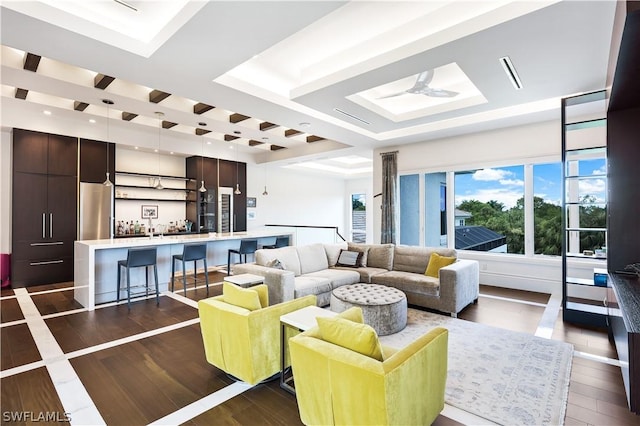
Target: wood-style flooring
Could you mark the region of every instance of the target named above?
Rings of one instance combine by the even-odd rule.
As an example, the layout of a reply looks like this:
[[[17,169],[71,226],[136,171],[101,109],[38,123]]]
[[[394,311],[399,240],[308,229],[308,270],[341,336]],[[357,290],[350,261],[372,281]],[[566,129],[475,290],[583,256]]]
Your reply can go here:
[[[186,299],[180,287],[174,294],[164,294],[158,307],[153,298],[134,302],[129,312],[125,304],[106,304],[91,312],[84,310],[73,298],[72,283],[27,288],[28,293],[4,289],[1,294],[1,412],[63,413],[72,401],[67,393],[61,392],[51,363],[61,357],[49,359],[45,348],[38,344],[32,335],[33,315],[23,312],[25,296],[35,305],[37,320],[53,338],[53,347],[60,349],[86,393],[85,402],[89,401],[105,423],[117,425],[140,425],[152,423],[201,425],[224,424],[301,425],[295,397],[279,389],[278,380],[251,388],[230,378],[225,374],[205,361],[195,301],[207,297],[204,287],[195,288],[190,277]],[[640,418],[628,411],[616,352],[604,329],[591,329],[564,323],[559,312],[550,332],[551,338],[571,343],[575,347],[565,425],[640,425]],[[550,296],[545,294],[482,286],[479,302],[466,308],[458,318],[506,329],[534,334],[538,330]],[[435,425],[457,425],[463,423],[441,414]],[[220,282],[224,273],[210,273],[210,283]],[[221,293],[221,285],[210,285],[210,297]],[[2,424],[29,424],[29,421],[7,422],[3,415]]]

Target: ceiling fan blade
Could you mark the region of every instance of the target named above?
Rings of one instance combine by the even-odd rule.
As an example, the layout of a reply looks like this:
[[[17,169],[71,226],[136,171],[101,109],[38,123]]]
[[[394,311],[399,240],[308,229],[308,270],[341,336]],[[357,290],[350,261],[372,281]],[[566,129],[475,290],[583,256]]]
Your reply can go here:
[[[426,88],[426,90],[422,91],[421,94],[431,97],[434,97],[445,98],[458,96],[459,92],[451,91],[442,89],[434,88]]]
[[[407,93],[406,91],[402,91],[404,92],[400,92],[389,95],[384,96],[376,98],[377,99],[385,99],[399,96],[403,95]]]

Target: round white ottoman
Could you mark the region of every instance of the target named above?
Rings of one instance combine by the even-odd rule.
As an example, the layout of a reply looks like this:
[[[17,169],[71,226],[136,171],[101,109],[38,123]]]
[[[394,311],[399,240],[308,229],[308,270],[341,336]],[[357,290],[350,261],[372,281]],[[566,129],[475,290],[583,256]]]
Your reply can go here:
[[[407,302],[406,295],[398,289],[381,285],[363,283],[342,286],[332,290],[330,305],[331,310],[335,312],[342,312],[354,306],[362,308],[365,323],[373,327],[379,335],[386,335],[395,333],[405,328],[407,321]]]

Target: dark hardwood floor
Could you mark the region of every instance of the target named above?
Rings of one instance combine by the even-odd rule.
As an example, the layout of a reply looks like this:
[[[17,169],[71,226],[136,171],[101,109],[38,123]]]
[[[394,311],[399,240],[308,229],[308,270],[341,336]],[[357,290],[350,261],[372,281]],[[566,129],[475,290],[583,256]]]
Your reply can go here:
[[[163,295],[158,308],[153,298],[134,302],[130,312],[125,305],[102,306],[92,312],[83,311],[73,299],[73,292],[67,290],[73,283],[28,288],[28,294],[58,346],[62,350],[103,419],[108,424],[143,425],[180,411],[216,392],[220,393],[237,384],[224,373],[206,362],[197,317],[197,309],[192,302],[207,297],[204,287],[193,291],[193,277],[188,282],[187,302],[183,304],[181,282],[176,282],[175,297]],[[551,338],[571,343],[575,347],[565,425],[639,425],[640,418],[628,412],[619,366],[611,365],[618,358],[614,346],[609,342],[606,330],[586,328],[564,323],[558,314]],[[3,412],[65,412],[48,370],[39,363],[42,359],[13,290],[3,289],[1,295],[2,329],[2,379],[0,384]],[[296,425],[300,423],[295,397],[281,390],[277,381],[256,386],[192,416],[182,423],[192,425],[237,424]],[[550,295],[486,286],[481,286],[481,296],[478,303],[468,307],[458,316],[462,319],[511,330],[534,334],[539,325]],[[435,425],[456,425],[460,423],[441,414]],[[210,273],[210,283],[219,283],[225,273]],[[220,295],[222,286],[211,284],[209,296]],[[2,424],[25,424],[29,422],[7,422],[3,417]],[[197,285],[204,285],[200,275]]]

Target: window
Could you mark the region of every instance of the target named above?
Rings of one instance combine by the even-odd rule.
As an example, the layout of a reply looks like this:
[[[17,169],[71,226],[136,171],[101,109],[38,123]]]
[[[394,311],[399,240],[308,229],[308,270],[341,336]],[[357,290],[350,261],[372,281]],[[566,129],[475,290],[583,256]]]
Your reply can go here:
[[[455,249],[495,252],[524,254],[524,165],[515,166],[474,170],[455,173],[455,187],[456,223],[464,216],[465,226],[456,226]]]
[[[400,244],[409,245],[420,245],[420,230],[419,175],[413,174],[411,175],[400,175]]]
[[[352,194],[351,229],[352,236],[351,241],[355,243],[366,243],[366,194]]]
[[[534,250],[535,254],[553,255],[561,255],[562,249],[562,212],[561,208],[562,188],[562,165],[559,161],[555,163],[541,164],[533,165],[533,187],[534,197],[533,201],[534,223]]]
[[[446,194],[446,173],[430,173],[424,175],[424,188],[425,193],[424,202],[424,212],[425,234],[424,236],[425,246],[435,247],[447,245]]]

